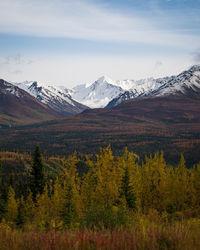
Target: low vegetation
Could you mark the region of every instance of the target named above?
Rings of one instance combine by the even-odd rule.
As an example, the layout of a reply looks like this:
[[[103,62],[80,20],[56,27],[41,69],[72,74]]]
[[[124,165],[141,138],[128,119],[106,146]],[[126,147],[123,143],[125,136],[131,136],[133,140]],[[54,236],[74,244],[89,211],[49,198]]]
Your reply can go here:
[[[187,169],[183,154],[177,167],[166,164],[163,153],[158,153],[153,156],[146,157],[142,163],[139,156],[125,149],[123,155],[114,156],[110,148],[103,148],[99,154],[93,155],[80,155],[76,153],[66,158],[52,157],[42,159],[39,147],[37,147],[32,158],[30,155],[5,152],[0,153],[1,158],[0,165],[1,170],[0,191],[0,241],[1,249],[190,249],[200,249],[199,237],[200,233],[200,164]],[[6,169],[12,165],[10,171],[6,173]]]

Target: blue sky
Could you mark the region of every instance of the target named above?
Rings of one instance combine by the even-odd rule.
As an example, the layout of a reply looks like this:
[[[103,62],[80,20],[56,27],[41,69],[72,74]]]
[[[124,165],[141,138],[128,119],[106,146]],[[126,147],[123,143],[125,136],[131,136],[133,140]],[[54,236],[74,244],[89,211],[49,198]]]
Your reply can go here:
[[[200,0],[98,0],[0,0],[1,15],[0,20],[0,77],[13,81],[36,80],[54,84],[60,84],[71,87],[77,84],[94,81],[103,74],[115,79],[138,79],[152,76],[159,77],[178,73],[194,64],[200,63]]]

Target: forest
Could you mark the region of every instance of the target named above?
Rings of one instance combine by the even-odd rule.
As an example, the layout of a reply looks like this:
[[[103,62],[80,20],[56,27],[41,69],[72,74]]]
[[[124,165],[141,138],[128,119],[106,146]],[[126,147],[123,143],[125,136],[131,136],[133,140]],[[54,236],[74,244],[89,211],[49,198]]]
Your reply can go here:
[[[190,168],[186,166],[184,156],[180,154],[180,162],[174,166],[166,163],[163,152],[159,152],[153,155],[149,155],[141,160],[139,155],[129,151],[125,148],[123,154],[114,155],[110,146],[100,149],[100,154],[86,155],[75,152],[74,154],[65,157],[51,156],[43,156],[38,145],[32,154],[34,155],[10,152],[0,152],[0,249],[140,249],[200,249],[200,163]]]

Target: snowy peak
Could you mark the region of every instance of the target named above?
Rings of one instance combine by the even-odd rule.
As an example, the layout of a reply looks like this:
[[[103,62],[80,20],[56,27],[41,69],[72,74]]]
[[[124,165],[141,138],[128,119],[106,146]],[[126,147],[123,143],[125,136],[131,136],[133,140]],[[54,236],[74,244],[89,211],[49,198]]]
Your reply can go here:
[[[111,100],[121,93],[123,90],[120,86],[115,85],[117,83],[108,77],[104,76],[102,77],[101,77],[93,83],[91,84],[85,84],[77,86],[73,89],[72,98],[83,104],[92,108],[102,108],[106,106],[110,100]]]
[[[103,76],[99,78],[96,82],[96,83],[101,84],[109,84],[116,85],[116,82],[107,76]]]
[[[121,87],[117,85],[116,81],[115,81],[108,77],[104,76],[102,77],[101,77],[91,85],[90,84],[90,89],[94,91],[97,89],[98,90],[102,89],[106,88],[104,89],[112,88],[114,87],[115,89],[116,87],[119,88],[123,89]]]
[[[200,93],[200,67],[199,65],[195,65],[188,70],[181,73],[179,75],[170,77],[166,83],[164,84],[152,94],[156,96],[171,95],[178,95],[182,94],[187,95],[199,95]]]
[[[136,81],[134,80],[129,80],[115,81],[108,77],[104,76],[101,77],[92,84],[79,85],[73,89],[75,93],[72,93],[72,97],[76,100],[92,108],[102,108],[106,106],[112,100],[121,96],[121,100],[124,100],[137,97],[148,94],[162,86],[163,82],[167,82],[168,78],[165,78],[161,80],[152,78],[144,79]]]
[[[27,82],[17,83],[15,84],[20,88],[24,90],[41,102],[49,106],[50,108],[63,115],[71,115],[79,113],[88,108],[88,107],[85,106],[73,100],[70,95],[71,91],[66,88],[61,88],[36,82],[37,81],[25,81]]]
[[[62,89],[58,87],[53,86],[40,83],[36,81],[25,81],[27,82],[17,83],[15,84],[22,89],[23,89],[38,99],[42,99],[40,100],[45,103],[47,102],[49,97],[48,95],[55,96],[57,95],[62,96],[69,98],[71,98],[71,97],[69,93],[71,92],[67,89],[66,88]],[[46,99],[45,97],[46,95]]]
[[[123,101],[130,99],[142,97],[149,97],[173,95],[191,95],[196,97],[200,97],[200,65],[194,65],[189,69],[183,72],[176,76],[167,77],[155,79],[153,78],[145,79],[137,81],[131,81],[132,86],[127,92],[127,90],[120,94],[108,103],[107,108],[113,107],[119,104]]]
[[[4,79],[0,79],[0,93],[7,95],[11,95],[15,96],[19,98],[23,98],[24,96],[23,92],[21,91],[20,90],[17,86],[15,86],[12,84],[3,80]]]
[[[194,72],[192,73],[196,72],[200,72],[200,65],[194,65],[187,71]]]
[[[118,80],[116,81],[106,76],[102,76],[92,84],[88,84],[76,86],[73,90],[72,97],[76,100],[92,108],[102,108],[107,106],[112,100],[120,97],[120,102],[128,99],[147,95],[158,89],[165,83],[169,80],[169,77],[158,79],[150,78],[139,80]]]

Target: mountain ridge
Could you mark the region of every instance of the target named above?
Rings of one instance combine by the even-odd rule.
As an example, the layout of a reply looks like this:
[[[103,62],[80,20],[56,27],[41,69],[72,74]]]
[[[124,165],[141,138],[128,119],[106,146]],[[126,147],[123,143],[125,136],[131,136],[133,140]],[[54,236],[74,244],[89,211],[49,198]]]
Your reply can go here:
[[[23,125],[35,123],[50,120],[62,117],[56,112],[47,106],[46,104],[42,103],[38,100],[25,91],[10,83],[0,78],[0,126],[10,126]]]
[[[161,78],[149,78],[138,80],[113,80],[107,76],[102,76],[92,83],[89,83],[78,85],[71,89],[64,87],[58,87],[47,84],[39,83],[36,81],[28,81],[20,83],[13,83],[17,86],[24,90],[62,115],[72,115],[77,114],[88,108],[111,108],[126,100],[146,96],[158,96],[172,94],[183,94],[187,91],[194,94],[200,88],[198,83],[200,76],[200,65],[193,65],[193,66],[177,75],[169,76]],[[191,81],[187,80],[192,77]]]
[[[31,95],[54,110],[58,113],[65,116],[66,115],[74,115],[79,113],[88,108],[88,107],[72,99],[71,94],[72,91],[66,88],[60,88],[55,86],[47,85],[39,83],[36,81],[28,81],[20,83],[15,83],[15,85],[22,89],[26,91]]]
[[[143,96],[154,97],[172,95],[185,95],[189,94],[195,96],[200,96],[200,65],[194,65],[189,69],[182,72],[176,76],[173,76],[155,79],[151,78],[152,83],[154,82],[155,84],[153,88],[139,92],[135,89],[130,89],[121,93],[107,104],[106,108],[110,108],[116,106],[122,102],[131,99],[145,97]]]

